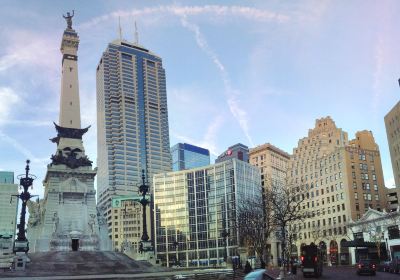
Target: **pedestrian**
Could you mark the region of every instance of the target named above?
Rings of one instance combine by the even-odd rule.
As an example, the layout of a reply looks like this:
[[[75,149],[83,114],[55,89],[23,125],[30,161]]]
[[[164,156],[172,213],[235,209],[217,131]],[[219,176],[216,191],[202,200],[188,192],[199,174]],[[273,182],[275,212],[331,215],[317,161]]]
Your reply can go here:
[[[291,272],[294,276],[295,275],[297,274],[297,265],[292,257],[291,262]]]
[[[252,268],[249,262],[250,261],[246,261],[245,268],[244,269],[244,273],[247,274],[251,272],[252,270]]]

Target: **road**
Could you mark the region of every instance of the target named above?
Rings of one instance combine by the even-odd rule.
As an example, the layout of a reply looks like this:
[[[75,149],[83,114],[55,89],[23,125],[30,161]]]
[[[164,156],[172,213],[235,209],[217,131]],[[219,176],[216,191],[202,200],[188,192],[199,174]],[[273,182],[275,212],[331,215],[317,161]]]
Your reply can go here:
[[[324,267],[323,274],[319,279],[322,280],[329,279],[336,280],[342,280],[340,279],[347,280],[358,279],[362,280],[377,279],[382,280],[380,279],[385,279],[389,280],[394,279],[400,280],[400,274],[393,274],[386,272],[376,272],[376,276],[364,275],[360,275],[360,276],[356,274],[356,267]],[[313,278],[308,277],[308,278],[303,277],[301,270],[297,270],[297,275],[291,277],[287,277],[287,279],[294,279],[298,280],[303,279],[317,279]],[[271,275],[276,277],[279,275],[279,271],[276,269],[270,272]]]

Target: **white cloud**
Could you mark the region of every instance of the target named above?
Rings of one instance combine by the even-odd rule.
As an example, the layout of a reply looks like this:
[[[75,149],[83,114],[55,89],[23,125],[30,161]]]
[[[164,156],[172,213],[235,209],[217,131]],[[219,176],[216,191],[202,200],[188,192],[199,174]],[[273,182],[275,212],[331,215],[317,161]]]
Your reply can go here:
[[[240,92],[233,88],[227,71],[215,52],[209,46],[205,38],[201,32],[200,33],[200,28],[196,25],[187,21],[186,17],[182,17],[181,22],[183,26],[195,34],[195,39],[200,49],[204,51],[210,58],[216,66],[220,73],[224,84],[227,101],[230,110],[235,119],[237,120],[242,130],[250,144],[254,147],[254,144],[249,132],[248,120],[247,113],[240,105],[240,99],[239,101]]]
[[[372,105],[375,114],[379,105],[380,97],[382,94],[382,82],[384,71],[383,66],[384,68],[385,58],[385,49],[383,38],[380,36],[377,43],[375,47],[375,53],[374,57],[375,67],[373,75],[373,85],[372,85],[374,93]]]
[[[225,120],[222,116],[223,115],[218,115],[208,126],[205,134],[202,140],[197,140],[190,137],[173,132],[171,132],[175,138],[179,139],[180,141],[185,142],[201,147],[208,149],[212,155],[217,156],[218,156],[218,149],[216,144],[217,140],[217,135],[220,130],[221,127]]]
[[[0,72],[5,71],[15,66],[20,65],[40,66],[45,69],[56,71],[58,70],[58,64],[56,63],[59,58],[58,49],[54,36],[41,35],[32,31],[19,30],[10,32],[9,37],[7,40],[6,50],[4,55],[0,57]]]
[[[0,141],[3,141],[9,144],[10,145],[21,154],[25,156],[26,158],[31,160],[34,163],[44,164],[50,159],[46,158],[38,158],[32,154],[32,152],[21,145],[18,141],[4,133],[4,132],[0,130]]]
[[[1,88],[0,89],[0,101],[1,99],[0,106],[0,125],[8,121],[8,119],[10,115],[12,109],[16,103],[20,102],[20,98],[17,95],[11,88],[3,87]]]
[[[150,15],[152,16],[146,18],[153,18],[159,15],[171,15],[179,17],[190,16],[205,15],[209,16],[215,20],[219,18],[222,19],[234,19],[238,17],[253,21],[264,22],[272,21],[281,22],[287,21],[290,19],[288,15],[283,14],[266,10],[243,6],[226,6],[216,5],[194,6],[183,6],[171,5],[167,6],[161,6],[149,8],[138,9],[134,9],[130,11],[117,11],[94,18],[80,25],[81,28],[88,28],[99,24],[105,21],[118,19],[118,17],[125,18],[125,17],[132,18],[138,18]]]

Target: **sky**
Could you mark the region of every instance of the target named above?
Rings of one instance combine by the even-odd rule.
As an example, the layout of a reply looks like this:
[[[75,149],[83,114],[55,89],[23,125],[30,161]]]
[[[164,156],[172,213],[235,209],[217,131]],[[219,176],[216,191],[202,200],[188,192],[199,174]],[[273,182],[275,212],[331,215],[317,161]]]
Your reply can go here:
[[[355,132],[366,129],[371,130],[380,148],[386,187],[393,187],[394,182],[384,122],[384,117],[399,100],[400,54],[400,39],[398,35],[400,2],[395,0],[367,1],[325,0],[293,1],[182,1],[90,1],[42,1],[0,0],[0,124],[0,170],[14,171],[16,175],[23,173],[27,157],[32,161],[31,172],[37,176],[32,193],[43,194],[42,184],[51,155],[55,153],[56,145],[48,140],[57,135],[52,122],[58,122],[61,69],[60,42],[66,23],[61,14],[74,10],[73,27],[80,36],[78,58],[82,127],[92,126],[84,138],[86,153],[96,164],[96,94],[95,73],[98,62],[108,43],[118,38],[118,17],[121,21],[122,37],[129,41],[134,41],[134,22],[137,22],[140,44],[162,57],[166,73],[171,147],[180,141],[209,148],[213,159],[232,145],[240,142],[251,147],[268,142],[290,153],[297,145],[299,139],[307,136],[308,130],[314,127],[316,119],[330,115],[338,126],[349,133],[349,139],[354,138]]]

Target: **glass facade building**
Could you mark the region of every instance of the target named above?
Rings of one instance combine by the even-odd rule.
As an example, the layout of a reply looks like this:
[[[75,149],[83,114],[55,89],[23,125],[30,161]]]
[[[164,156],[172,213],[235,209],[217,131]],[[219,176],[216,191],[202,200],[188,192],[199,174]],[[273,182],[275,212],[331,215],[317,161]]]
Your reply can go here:
[[[241,200],[249,198],[262,199],[261,194],[260,172],[258,168],[239,160],[232,159],[218,164],[187,170],[160,174],[153,176],[155,227],[156,231],[155,246],[157,258],[165,265],[171,265],[178,262],[183,266],[205,266],[222,263],[225,257],[235,256],[239,254],[239,247],[240,233],[237,226],[238,222],[236,209]],[[224,234],[229,233],[228,238],[224,238]]]
[[[161,58],[138,44],[133,44],[123,40],[116,40],[109,44],[102,56],[97,68],[96,76],[97,98],[97,132],[98,136],[97,159],[98,172],[97,177],[97,203],[110,224],[111,220],[111,199],[116,196],[137,194],[138,185],[141,181],[141,171],[145,169],[146,177],[150,182],[154,174],[171,171],[171,158],[170,151],[165,71],[163,67]],[[114,249],[121,244],[114,244]]]
[[[196,146],[185,143],[179,143],[171,147],[172,167],[173,171],[177,171],[205,166],[210,165],[210,154],[209,150]]]
[[[217,163],[234,158],[247,162],[249,162],[249,149],[246,145],[239,143],[232,146],[231,146],[224,152],[220,155],[218,157],[215,161],[215,163]]]

